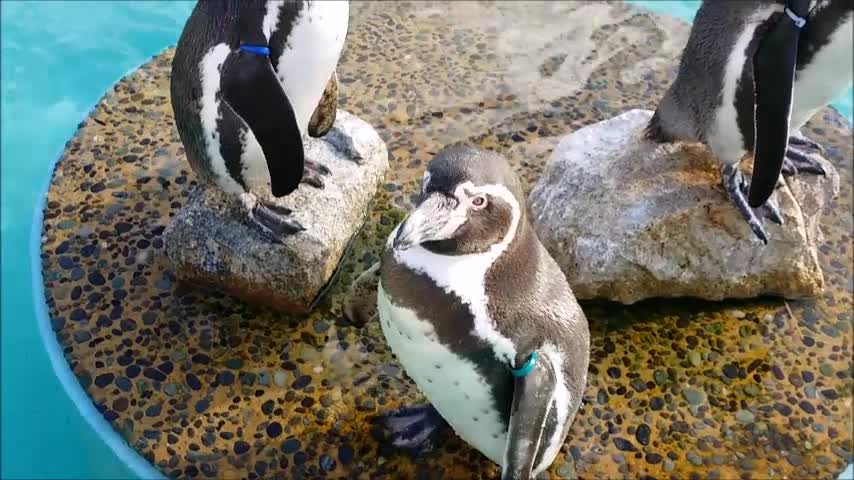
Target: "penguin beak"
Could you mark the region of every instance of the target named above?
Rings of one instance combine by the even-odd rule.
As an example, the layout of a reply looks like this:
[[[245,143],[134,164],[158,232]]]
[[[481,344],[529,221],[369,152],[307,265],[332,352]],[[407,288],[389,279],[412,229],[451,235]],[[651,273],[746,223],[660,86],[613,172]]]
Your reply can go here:
[[[444,240],[452,237],[459,227],[465,221],[464,214],[461,222],[456,207],[456,200],[443,194],[434,192],[423,199],[398,228],[397,233],[393,241],[393,248],[397,250],[405,250],[426,242]]]

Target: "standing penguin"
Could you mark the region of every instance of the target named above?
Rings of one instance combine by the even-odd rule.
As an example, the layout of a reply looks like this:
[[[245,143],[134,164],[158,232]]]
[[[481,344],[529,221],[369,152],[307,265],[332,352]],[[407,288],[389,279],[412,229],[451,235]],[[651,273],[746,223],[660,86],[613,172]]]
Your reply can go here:
[[[521,184],[505,159],[494,153],[461,146],[444,148],[431,161],[424,177],[421,197],[416,209],[390,234],[382,260],[376,307],[385,338],[406,371],[433,406],[415,406],[385,417],[381,422],[391,435],[394,446],[412,450],[429,444],[446,420],[459,436],[502,467],[503,479],[531,479],[548,468],[559,452],[583,397],[589,360],[589,334],[587,321],[559,267],[541,244],[528,221]]]
[[[758,238],[767,244],[768,236],[755,210],[780,225],[783,220],[773,194],[782,173],[790,175],[800,172],[825,174],[821,164],[807,154],[822,150],[818,144],[800,135],[799,130],[817,110],[850,87],[852,80],[852,18],[854,0],[773,0],[739,1],[704,0],[695,18],[688,42],[683,52],[677,77],[660,103],[646,130],[646,137],[657,142],[698,141],[707,144],[721,163],[721,178],[727,194]],[[753,152],[754,166],[749,189],[737,166],[747,152]]]
[[[335,71],[348,29],[349,1],[218,0],[198,2],[187,22],[178,43],[172,67],[171,94],[177,128],[191,166],[201,178],[240,198],[250,220],[275,241],[304,229],[287,208],[258,198],[253,192],[259,187],[267,186],[276,199],[290,194],[303,182],[318,188],[324,188],[320,176],[330,173],[326,167],[304,157],[303,138],[306,133],[316,138],[325,135],[333,124],[336,113],[337,80]]]

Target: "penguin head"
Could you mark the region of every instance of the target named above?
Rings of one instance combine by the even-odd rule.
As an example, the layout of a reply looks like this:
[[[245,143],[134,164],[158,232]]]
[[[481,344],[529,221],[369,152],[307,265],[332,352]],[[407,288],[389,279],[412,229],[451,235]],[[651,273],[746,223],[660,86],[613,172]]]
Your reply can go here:
[[[483,253],[498,245],[507,245],[512,241],[520,225],[524,222],[525,210],[521,183],[506,160],[496,153],[467,146],[452,146],[442,150],[433,157],[424,174],[421,192],[415,208],[398,228],[392,243],[393,248],[399,251],[418,246],[438,254],[455,255]]]

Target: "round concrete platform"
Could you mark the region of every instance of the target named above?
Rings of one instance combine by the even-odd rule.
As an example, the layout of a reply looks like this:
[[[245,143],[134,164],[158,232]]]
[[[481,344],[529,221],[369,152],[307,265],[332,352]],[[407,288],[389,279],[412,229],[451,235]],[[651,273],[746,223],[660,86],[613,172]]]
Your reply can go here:
[[[341,107],[370,122],[387,141],[392,167],[364,230],[359,235],[329,296],[309,318],[292,318],[177,283],[163,254],[161,234],[195,182],[172,121],[168,85],[172,49],[164,52],[116,85],[82,124],[56,168],[45,211],[42,255],[46,294],[52,325],[69,363],[97,407],[128,442],[167,475],[179,478],[496,478],[498,468],[452,434],[429,456],[414,461],[382,451],[372,434],[372,417],[422,400],[385,345],[378,324],[358,330],[340,323],[341,300],[348,283],[376,260],[381,242],[409,205],[425,161],[443,145],[464,139],[508,155],[529,189],[561,135],[632,108],[653,108],[671,79],[689,27],[621,4],[568,2],[532,6],[515,2],[428,4],[356,3],[352,6],[350,30],[339,70]],[[828,478],[837,476],[851,459],[852,339],[852,128],[836,112],[825,108],[803,132],[824,145],[841,176],[842,191],[823,220],[825,240],[819,253],[828,288],[821,298],[800,302],[762,300],[714,304],[691,301],[647,302],[630,307],[585,305],[592,331],[592,360],[585,402],[551,471],[552,477],[614,478],[623,474],[664,478]]]

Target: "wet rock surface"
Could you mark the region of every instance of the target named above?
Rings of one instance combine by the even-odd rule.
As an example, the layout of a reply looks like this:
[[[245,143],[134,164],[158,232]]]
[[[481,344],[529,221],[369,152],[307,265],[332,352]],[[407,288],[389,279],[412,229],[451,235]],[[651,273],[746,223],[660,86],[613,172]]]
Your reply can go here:
[[[770,243],[763,246],[729,200],[720,182],[719,163],[705,146],[694,143],[656,145],[642,139],[642,131],[654,112],[637,109],[575,131],[562,139],[529,198],[532,219],[539,236],[568,277],[579,299],[599,299],[630,303],[653,297],[693,297],[711,300],[776,295],[792,299],[818,295],[825,284],[817,253],[822,237],[820,225],[823,212],[839,192],[839,176],[833,165],[822,159],[827,176],[803,174],[792,177],[775,193],[785,221],[781,226],[765,220]]]
[[[413,459],[382,449],[370,433],[375,416],[424,401],[386,346],[377,321],[359,330],[340,322],[347,289],[353,280],[377,261],[384,240],[418,193],[424,164],[443,145],[462,140],[506,154],[529,192],[562,136],[633,108],[653,109],[673,75],[689,26],[614,2],[424,2],[352,2],[350,28],[339,70],[341,107],[370,123],[389,147],[390,169],[362,230],[356,236],[329,291],[308,317],[298,317],[219,294],[209,294],[179,282],[164,252],[163,232],[187,201],[197,181],[184,159],[168,100],[171,48],[111,88],[68,144],[48,192],[42,236],[42,271],[50,322],[71,369],[100,412],[132,447],[171,478],[388,478],[445,479],[499,478],[496,466],[450,433],[428,457]],[[825,236],[817,252],[827,288],[817,298],[795,301],[764,299],[719,303],[676,300],[640,302],[631,306],[583,303],[591,327],[591,363],[583,405],[549,474],[553,478],[836,478],[851,457],[852,327],[852,153],[850,125],[828,108],[807,123],[803,133],[822,144],[840,175],[840,193],[820,222]],[[701,404],[689,405],[681,389],[702,392]],[[739,422],[735,416],[740,409],[754,413],[753,424]],[[624,439],[638,451],[620,451],[613,438]],[[808,401],[817,412],[807,415],[800,402]]]
[[[307,230],[287,237],[282,243],[272,242],[247,221],[244,210],[236,197],[227,195],[217,188],[201,185],[194,190],[163,235],[166,254],[172,263],[177,278],[191,284],[199,284],[223,291],[250,302],[255,302],[288,312],[302,314],[307,313],[331,280],[346,249],[368,215],[369,206],[388,168],[388,154],[385,144],[368,124],[347,112],[339,111],[330,135],[321,139],[307,138],[306,156],[329,168],[330,174],[323,177],[325,185],[321,190],[302,183],[297,191],[277,202],[293,212],[293,217]]]

